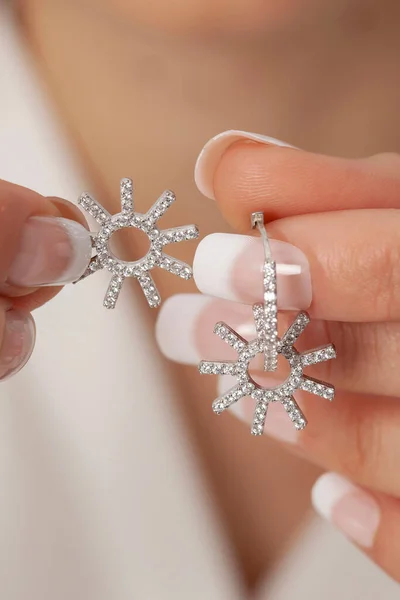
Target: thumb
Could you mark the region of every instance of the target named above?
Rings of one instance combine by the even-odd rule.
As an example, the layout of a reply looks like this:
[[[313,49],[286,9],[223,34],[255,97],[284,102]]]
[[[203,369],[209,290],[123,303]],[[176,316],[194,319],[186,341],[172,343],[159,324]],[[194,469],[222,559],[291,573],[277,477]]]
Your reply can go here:
[[[46,198],[28,189],[0,180],[0,382],[18,372],[26,363],[30,357],[35,343],[35,325],[30,311],[51,298],[57,290],[51,286],[60,285],[79,278],[87,266],[91,255],[91,242],[89,233],[81,223],[85,223],[72,205],[56,198]]]

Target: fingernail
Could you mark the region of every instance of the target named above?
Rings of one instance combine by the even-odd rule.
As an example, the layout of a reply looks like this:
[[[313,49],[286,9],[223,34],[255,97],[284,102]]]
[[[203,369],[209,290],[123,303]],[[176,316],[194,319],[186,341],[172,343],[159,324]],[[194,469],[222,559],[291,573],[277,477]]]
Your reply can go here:
[[[314,485],[312,492],[312,500],[315,510],[324,518],[332,523],[354,542],[364,548],[371,548],[380,522],[380,508],[374,497],[353,484],[346,479],[334,473],[326,473],[320,477]]]
[[[241,141],[257,142],[266,145],[294,148],[294,146],[280,140],[271,137],[249,132],[234,130],[229,130],[217,135],[207,142],[200,153],[195,166],[194,176],[196,185],[201,193],[210,199],[214,199],[214,195],[213,182],[216,169],[223,155],[230,146],[236,142]]]
[[[206,310],[207,305],[213,301],[198,294],[179,294],[169,298],[163,303],[158,316],[155,333],[157,342],[161,351],[166,357],[179,363],[195,365],[199,363],[201,359],[201,354],[196,339],[197,333],[196,328],[199,315]]]
[[[262,270],[264,262],[264,252],[261,239],[256,237],[234,234],[216,233],[205,237],[198,246],[193,265],[194,276],[198,289],[205,294],[238,302],[243,302],[249,304],[263,300],[263,283]],[[286,242],[271,239],[271,249],[273,257],[277,265],[277,280],[278,302],[279,308],[286,310],[306,309],[310,306],[312,298],[312,290],[310,270],[306,255],[298,248]]]
[[[298,439],[298,433],[283,407],[280,403],[270,403],[268,410],[264,428],[264,434],[281,442],[291,444],[295,444]],[[229,409],[232,414],[240,420],[251,426],[254,417],[255,405],[255,401],[249,397],[245,397],[232,405]],[[229,375],[218,376],[218,394],[222,395],[237,384],[237,379]],[[264,376],[258,379],[258,383],[264,387],[272,387],[276,386],[276,382],[270,377]]]
[[[30,314],[15,310],[10,310],[5,313],[5,318],[3,334],[3,340],[0,350],[0,380],[4,380],[16,374],[26,364],[30,357],[34,347],[35,339],[35,327],[34,322]]]
[[[31,217],[24,226],[17,254],[9,270],[7,282],[17,286],[30,287],[54,285],[61,285],[75,281],[82,275],[90,261],[92,250],[89,232],[81,225],[75,221],[59,217]]]

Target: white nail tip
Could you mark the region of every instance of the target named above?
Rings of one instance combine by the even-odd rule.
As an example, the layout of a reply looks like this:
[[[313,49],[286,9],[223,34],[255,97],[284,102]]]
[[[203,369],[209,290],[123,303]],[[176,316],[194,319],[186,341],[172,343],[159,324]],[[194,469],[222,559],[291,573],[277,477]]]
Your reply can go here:
[[[224,152],[235,142],[247,140],[269,145],[292,148],[296,147],[275,138],[255,133],[238,130],[228,130],[217,135],[210,139],[205,145],[200,153],[196,163],[194,176],[197,187],[204,195],[210,198],[214,199],[213,183],[213,179],[216,168]]]
[[[277,275],[284,275],[288,276],[293,275],[299,275],[302,273],[302,269],[300,265],[290,264],[278,264],[277,263],[276,268]]]
[[[346,479],[334,473],[326,473],[317,480],[312,489],[311,496],[313,506],[317,513],[326,520],[331,521],[333,507],[345,496],[350,493],[356,488]]]
[[[169,359],[185,364],[195,365],[199,363],[202,358],[199,353],[196,347],[195,332],[197,320],[199,316],[206,308],[209,303],[212,302],[212,298],[208,298],[199,294],[178,294],[167,299],[161,307],[157,320],[155,333],[158,345],[162,353]]]

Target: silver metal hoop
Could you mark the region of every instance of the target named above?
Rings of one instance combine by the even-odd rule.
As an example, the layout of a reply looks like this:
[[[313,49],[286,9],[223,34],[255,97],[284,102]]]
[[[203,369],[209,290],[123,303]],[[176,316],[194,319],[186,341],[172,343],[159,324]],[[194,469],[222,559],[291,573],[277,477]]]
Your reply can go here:
[[[278,364],[278,321],[277,316],[278,312],[277,301],[277,277],[276,264],[273,260],[268,236],[265,228],[263,212],[256,212],[251,214],[251,222],[252,228],[257,228],[263,241],[264,253],[263,278],[263,303],[257,303],[253,305],[253,311],[258,339],[262,344],[264,356],[264,371],[276,371]]]

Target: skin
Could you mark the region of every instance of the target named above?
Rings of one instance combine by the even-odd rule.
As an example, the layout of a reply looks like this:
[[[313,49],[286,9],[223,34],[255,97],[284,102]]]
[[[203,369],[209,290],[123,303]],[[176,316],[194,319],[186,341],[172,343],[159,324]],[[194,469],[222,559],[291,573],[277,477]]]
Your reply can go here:
[[[218,206],[232,227],[246,231],[251,202],[243,197],[243,189],[230,184],[229,193],[236,193],[233,202],[218,191],[218,204],[203,200],[192,184],[193,163],[207,138],[232,127],[267,133],[309,150],[346,157],[361,156],[400,148],[399,128],[395,126],[399,107],[398,60],[400,42],[398,34],[399,10],[397,1],[376,2],[342,1],[265,2],[260,0],[151,2],[123,0],[111,1],[24,0],[20,7],[20,23],[40,73],[73,146],[92,178],[94,193],[111,210],[116,210],[115,188],[122,174],[134,176],[139,196],[147,203],[167,186],[175,190],[181,202],[165,219],[165,227],[195,221],[203,234],[229,229],[219,214]],[[203,397],[214,397],[213,384],[199,379],[192,369],[176,368],[183,397],[177,398],[186,414],[210,487],[245,578],[251,586],[283,550],[283,544],[307,511],[310,484],[318,471],[290,456],[275,443],[263,438],[255,446],[246,429],[232,419],[216,422]],[[305,202],[294,196],[292,204],[306,210],[329,210],[324,204],[324,181]],[[287,216],[284,207],[258,191],[253,200],[273,218]],[[157,279],[163,296],[190,290],[187,284],[166,277]],[[233,164],[246,173],[254,158],[247,148]],[[126,252],[141,253],[141,244],[127,237]],[[179,249],[179,257],[191,262],[194,248]],[[276,180],[276,190],[288,180],[286,170]],[[264,501],[268,494],[274,504],[266,516]],[[252,530],[246,517],[250,512],[258,523]],[[229,182],[234,169],[231,165],[222,181]],[[350,207],[358,194],[358,187],[348,200]],[[182,400],[190,388],[192,403]],[[296,494],[296,509],[287,500]],[[286,505],[285,519],[276,519]],[[264,182],[272,174],[266,169]]]
[[[217,168],[214,178],[215,197],[223,214],[239,231],[246,226],[248,212],[262,209],[264,213],[275,210],[275,219],[269,230],[271,237],[290,241],[309,255],[312,279],[317,283],[313,288],[313,302],[309,310],[310,317],[325,320],[327,340],[336,344],[339,359],[331,364],[325,363],[316,369],[316,374],[333,382],[339,391],[336,401],[330,405],[306,397],[302,400],[306,410],[313,414],[313,422],[298,439],[292,450],[330,471],[340,473],[370,491],[380,507],[381,520],[371,549],[367,551],[371,558],[399,582],[400,578],[398,537],[400,530],[400,483],[397,466],[400,455],[398,398],[400,394],[400,382],[397,377],[397,359],[400,332],[398,322],[400,317],[398,262],[400,247],[398,234],[400,178],[400,155],[385,154],[358,161],[340,160],[303,152],[257,145],[234,144],[224,155]],[[299,165],[309,184],[308,189],[298,185],[286,174],[298,171]],[[275,183],[279,189],[284,191],[286,202],[276,207],[274,196]],[[316,199],[324,206],[324,212],[314,214]],[[250,186],[256,170],[260,173],[255,186]],[[332,189],[338,190],[338,196],[330,194]],[[302,343],[309,347],[306,334]],[[340,248],[336,242],[339,230]]]

